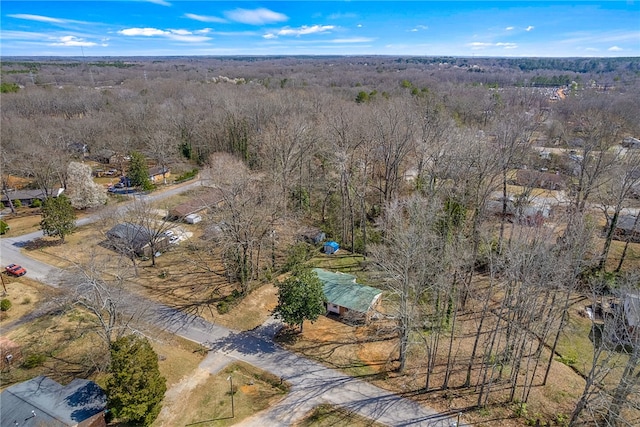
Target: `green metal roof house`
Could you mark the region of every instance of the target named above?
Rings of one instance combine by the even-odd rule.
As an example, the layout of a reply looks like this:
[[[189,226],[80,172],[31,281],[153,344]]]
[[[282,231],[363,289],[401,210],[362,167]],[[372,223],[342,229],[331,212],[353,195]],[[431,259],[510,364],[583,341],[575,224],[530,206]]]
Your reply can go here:
[[[336,314],[342,317],[348,316],[354,318],[364,317],[365,321],[369,320],[372,313],[379,302],[382,291],[376,288],[356,283],[356,277],[349,274],[337,272],[331,272],[323,269],[315,268],[314,270],[323,284],[325,296],[327,300],[326,304],[328,313]]]

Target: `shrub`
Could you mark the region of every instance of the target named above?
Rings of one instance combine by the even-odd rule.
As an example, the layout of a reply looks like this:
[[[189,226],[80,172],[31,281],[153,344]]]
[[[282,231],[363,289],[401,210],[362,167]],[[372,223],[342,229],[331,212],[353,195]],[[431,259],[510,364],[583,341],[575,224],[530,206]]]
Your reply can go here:
[[[7,233],[10,228],[9,226],[5,221],[1,220],[0,221],[0,235]]]
[[[177,182],[186,181],[194,178],[198,173],[198,169],[195,168],[190,171],[188,171],[182,174],[175,178],[176,183]]]
[[[14,208],[21,208],[22,206],[22,204],[20,200],[16,200],[14,201],[13,202]]]
[[[42,206],[42,201],[40,199],[36,199],[31,203],[30,207],[34,208],[38,208]]]
[[[224,300],[217,303],[216,307],[219,314],[224,314],[228,313],[230,309],[229,304],[227,301]]]
[[[43,365],[47,357],[43,354],[30,354],[30,355],[26,357],[22,365],[22,367],[26,369],[30,369],[41,366]]]
[[[11,308],[12,304],[10,300],[8,299],[2,299],[0,302],[0,311],[4,311],[3,312],[7,311]]]
[[[14,92],[14,93],[19,91],[20,87],[17,83],[11,83],[3,82],[1,83],[0,84],[0,93],[10,93]]]

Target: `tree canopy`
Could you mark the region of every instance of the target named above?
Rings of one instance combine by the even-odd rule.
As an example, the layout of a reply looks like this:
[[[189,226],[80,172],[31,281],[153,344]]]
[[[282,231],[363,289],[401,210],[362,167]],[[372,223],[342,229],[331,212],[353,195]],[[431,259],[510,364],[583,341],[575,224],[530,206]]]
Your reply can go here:
[[[63,243],[66,236],[73,233],[76,227],[75,220],[76,220],[75,211],[68,197],[62,194],[60,196],[47,198],[42,206],[41,211],[42,218],[40,225],[45,236],[59,236]]]
[[[306,320],[315,321],[318,317],[326,312],[324,305],[326,299],[324,293],[322,283],[315,272],[307,269],[297,271],[283,282],[276,284],[278,288],[278,303],[274,311],[277,317],[291,325],[299,325],[301,333],[303,329],[303,322]]]
[[[111,375],[107,382],[108,407],[112,410],[114,416],[118,419],[144,425],[150,425],[157,417],[161,409],[161,405],[166,389],[166,379],[160,375],[157,355],[146,338],[133,335],[127,335],[115,341],[111,348]]]
[[[133,186],[141,187],[144,190],[150,190],[153,186],[149,176],[149,170],[144,155],[136,151],[130,153],[130,161],[128,173],[128,176]]]

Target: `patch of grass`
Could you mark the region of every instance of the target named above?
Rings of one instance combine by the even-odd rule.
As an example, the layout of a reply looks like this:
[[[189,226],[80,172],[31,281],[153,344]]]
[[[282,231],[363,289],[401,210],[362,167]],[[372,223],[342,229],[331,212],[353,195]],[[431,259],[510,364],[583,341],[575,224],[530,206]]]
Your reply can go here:
[[[178,382],[186,376],[191,374],[198,366],[205,356],[206,357],[207,352],[200,352],[201,345],[173,335],[163,333],[158,335],[160,339],[151,344],[159,357],[159,365],[160,371],[167,381],[167,386],[170,387]]]
[[[366,418],[340,407],[328,404],[324,404],[316,407],[301,421],[295,424],[295,427],[368,427],[380,427],[384,425]]]
[[[364,260],[364,256],[358,254],[354,254],[341,249],[337,254],[331,255],[319,254],[311,259],[308,264],[314,267],[343,271],[344,272],[361,271],[361,264]]]
[[[574,354],[570,354],[572,355],[564,355],[557,357],[556,356],[556,360],[568,366],[573,366],[575,365],[577,360],[577,356]]]
[[[158,419],[154,425],[166,424],[173,425],[187,425],[217,427],[234,425],[246,418],[269,407],[282,398],[286,391],[272,385],[274,381],[268,374],[248,364],[238,362],[229,366],[216,375],[211,375],[205,380],[199,384],[187,395],[180,395],[180,411],[170,414],[171,420]],[[228,378],[233,381],[233,397],[234,405],[232,414],[231,399],[231,384]]]

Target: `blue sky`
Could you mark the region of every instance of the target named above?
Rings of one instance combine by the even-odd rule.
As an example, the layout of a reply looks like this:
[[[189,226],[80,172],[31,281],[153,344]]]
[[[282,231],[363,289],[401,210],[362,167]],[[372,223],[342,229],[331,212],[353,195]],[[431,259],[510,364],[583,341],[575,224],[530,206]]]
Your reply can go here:
[[[0,7],[0,55],[5,56],[129,56],[198,55],[403,55],[593,57],[640,56],[640,0],[618,1],[501,1],[487,2],[465,1],[239,1],[123,0],[101,1],[2,1]]]

